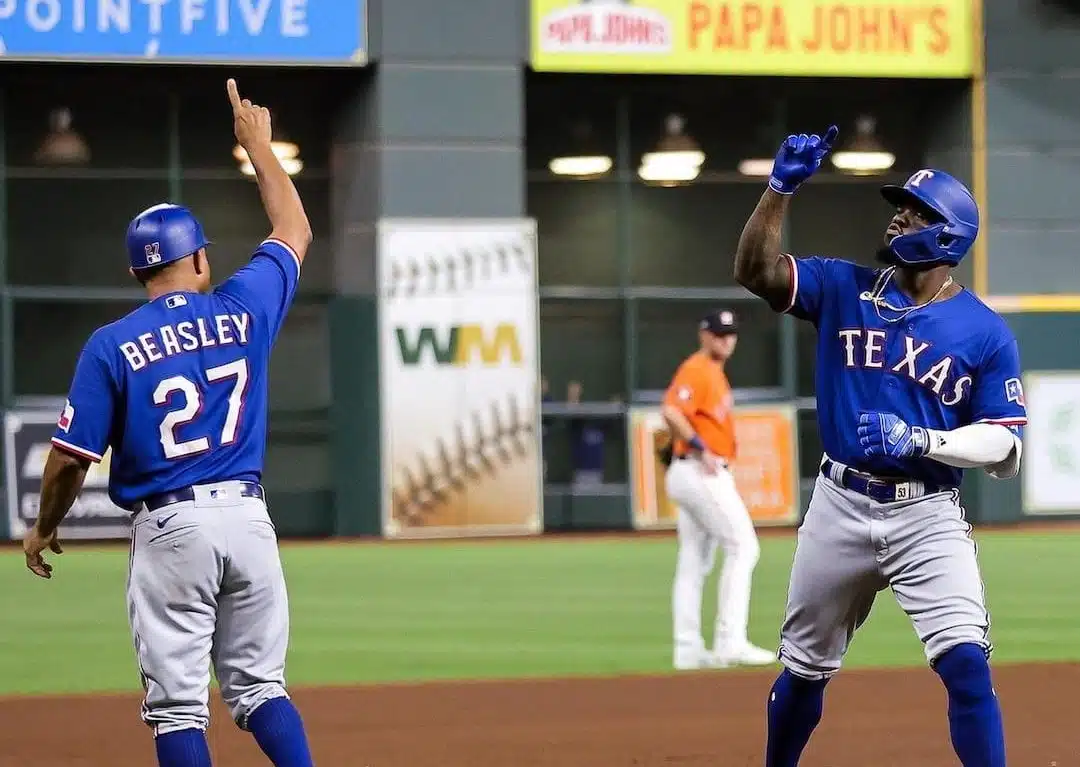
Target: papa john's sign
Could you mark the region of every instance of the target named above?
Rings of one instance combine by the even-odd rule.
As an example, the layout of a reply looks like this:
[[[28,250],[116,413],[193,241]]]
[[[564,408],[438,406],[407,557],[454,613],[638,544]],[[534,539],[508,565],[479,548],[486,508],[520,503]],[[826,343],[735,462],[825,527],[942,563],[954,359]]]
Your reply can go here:
[[[774,0],[770,2],[720,2],[705,0],[531,0],[531,65],[535,70],[575,72],[898,77],[923,78],[966,78],[981,71],[976,0],[853,0],[834,2],[811,0]]]

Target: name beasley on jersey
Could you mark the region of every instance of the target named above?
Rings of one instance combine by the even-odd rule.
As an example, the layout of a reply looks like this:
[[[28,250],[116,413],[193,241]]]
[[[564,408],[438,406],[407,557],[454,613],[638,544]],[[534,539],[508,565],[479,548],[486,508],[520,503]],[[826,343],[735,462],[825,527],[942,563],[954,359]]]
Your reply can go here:
[[[211,318],[198,318],[194,321],[184,321],[171,325],[164,325],[153,331],[139,335],[136,340],[120,343],[119,348],[132,370],[137,372],[148,365],[182,353],[194,351],[201,348],[237,344],[244,345],[248,344],[249,316],[246,312],[239,314],[218,314]]]
[[[905,376],[935,393],[946,406],[956,406],[968,396],[973,382],[972,376],[967,374],[953,377],[954,357],[949,354],[935,360],[922,358],[924,354],[932,345],[927,342],[921,342],[907,335],[903,335],[903,353],[886,360],[886,349],[890,347],[892,339],[886,330],[855,328],[838,330],[839,338],[844,348],[846,368],[888,370]]]

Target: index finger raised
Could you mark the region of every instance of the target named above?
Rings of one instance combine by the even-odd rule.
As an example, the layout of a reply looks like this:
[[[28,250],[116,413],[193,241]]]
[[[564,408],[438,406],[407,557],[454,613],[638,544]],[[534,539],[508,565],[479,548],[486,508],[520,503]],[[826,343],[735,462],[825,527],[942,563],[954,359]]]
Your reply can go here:
[[[226,84],[227,92],[229,99],[234,111],[238,110],[241,106],[241,102],[236,82],[234,78],[229,78]]]

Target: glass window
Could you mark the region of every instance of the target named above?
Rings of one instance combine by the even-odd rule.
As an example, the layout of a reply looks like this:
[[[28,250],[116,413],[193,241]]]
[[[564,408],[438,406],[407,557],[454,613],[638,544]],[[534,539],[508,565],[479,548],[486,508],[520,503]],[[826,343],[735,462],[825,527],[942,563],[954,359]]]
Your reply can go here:
[[[246,68],[239,74],[223,68],[188,68],[176,77],[173,86],[178,94],[179,112],[179,161],[185,173],[235,170],[237,166],[233,151],[236,144],[230,107],[225,90],[226,78],[236,76],[240,95],[270,109],[276,141],[296,143],[306,171],[324,171],[328,168],[331,130],[342,101],[343,83],[340,74],[305,69],[271,68]]]
[[[742,228],[762,193],[761,185],[741,183],[697,183],[688,186],[667,188],[651,186],[638,182],[633,185],[630,241],[632,284],[636,286],[691,287],[697,288],[734,286],[734,254]]]
[[[35,170],[40,173],[71,175],[71,168],[84,172],[81,166],[50,166],[38,152],[46,147],[56,156],[79,157],[70,151],[81,143],[88,152],[85,165],[90,171],[106,169],[119,170],[143,169],[164,172],[169,163],[170,102],[167,87],[163,87],[161,69],[133,66],[90,67],[83,65],[44,66],[6,63],[0,81],[5,91],[4,106],[5,152],[10,172]]]
[[[541,374],[547,380],[551,397],[555,401],[566,401],[568,389],[572,382],[581,383],[581,400],[588,402],[607,402],[616,397],[625,398],[624,372],[625,368],[623,305],[619,300],[547,300],[540,301]]]
[[[528,215],[537,220],[538,276],[541,285],[615,286],[619,281],[619,266],[617,257],[618,235],[618,183],[609,182],[541,180],[528,182],[527,199]]]
[[[127,272],[128,264],[124,241],[126,229],[131,219],[146,208],[168,199],[168,182],[125,179],[9,179],[7,188],[8,280],[14,284],[37,285],[138,287]]]
[[[95,303],[39,302],[16,301],[14,305],[14,380],[16,396],[63,396],[67,393],[79,354],[89,337],[97,328],[125,316],[139,304],[135,301]]]

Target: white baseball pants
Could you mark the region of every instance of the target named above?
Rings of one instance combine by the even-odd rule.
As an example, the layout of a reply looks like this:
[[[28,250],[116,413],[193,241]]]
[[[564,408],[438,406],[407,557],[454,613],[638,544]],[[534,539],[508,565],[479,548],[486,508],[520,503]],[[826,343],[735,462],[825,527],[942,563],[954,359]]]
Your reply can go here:
[[[760,548],[750,515],[737,490],[732,473],[724,468],[718,468],[715,475],[708,475],[697,458],[674,459],[666,474],[666,492],[678,509],[677,523],[678,553],[672,599],[675,649],[676,655],[704,652],[705,644],[701,627],[702,600],[705,580],[714,566],[717,547],[722,548],[724,557],[718,585],[718,607],[713,649],[746,645],[752,575],[759,557]]]

